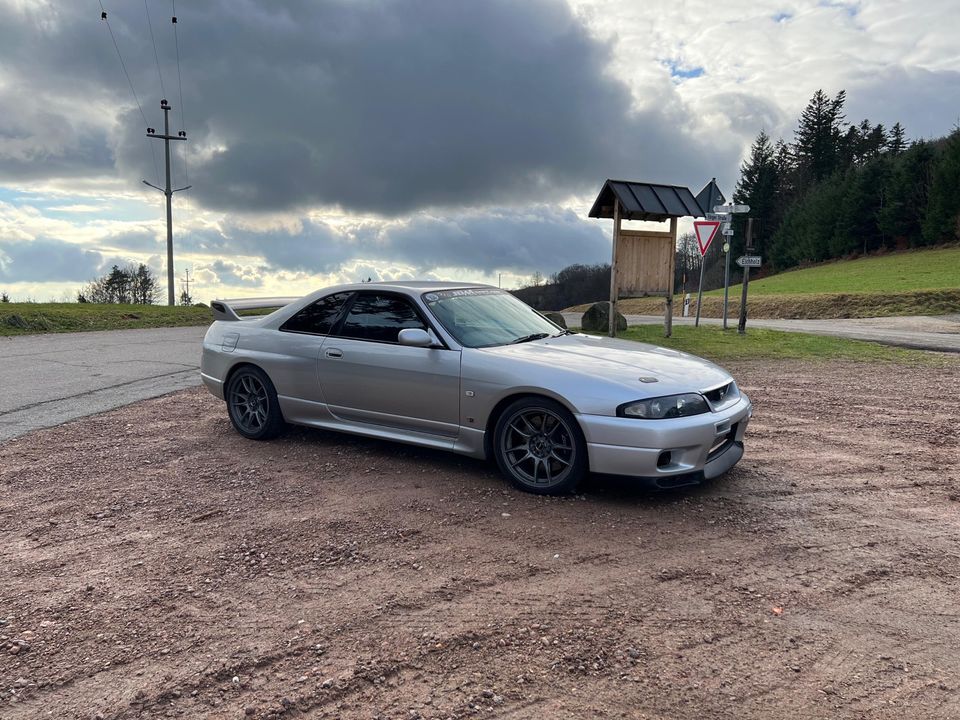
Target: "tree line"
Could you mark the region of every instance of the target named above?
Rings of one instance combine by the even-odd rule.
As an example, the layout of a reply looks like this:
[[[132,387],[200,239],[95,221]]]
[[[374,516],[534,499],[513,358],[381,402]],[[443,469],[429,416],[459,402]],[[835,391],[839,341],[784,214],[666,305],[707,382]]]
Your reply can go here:
[[[958,241],[960,231],[960,127],[939,141],[909,140],[899,121],[890,128],[864,120],[856,124],[847,123],[844,115],[845,91],[831,97],[819,89],[801,114],[793,143],[773,142],[767,133],[761,130],[741,167],[733,201],[750,205],[754,226],[755,248],[775,270],[885,249],[904,249]],[[744,251],[744,219],[736,218],[732,253]]]
[[[148,266],[141,263],[137,265],[131,264],[125,267],[113,266],[111,271],[89,283],[77,293],[77,302],[82,303],[111,304],[153,304],[158,300],[161,290],[158,280]]]

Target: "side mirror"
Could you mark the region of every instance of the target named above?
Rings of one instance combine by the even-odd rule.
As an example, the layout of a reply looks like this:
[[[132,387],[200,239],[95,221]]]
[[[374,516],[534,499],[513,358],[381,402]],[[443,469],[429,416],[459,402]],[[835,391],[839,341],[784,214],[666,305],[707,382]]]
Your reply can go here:
[[[407,328],[399,330],[398,341],[400,345],[415,347],[421,347],[426,348],[432,346],[434,342],[429,333],[423,329],[415,328]]]

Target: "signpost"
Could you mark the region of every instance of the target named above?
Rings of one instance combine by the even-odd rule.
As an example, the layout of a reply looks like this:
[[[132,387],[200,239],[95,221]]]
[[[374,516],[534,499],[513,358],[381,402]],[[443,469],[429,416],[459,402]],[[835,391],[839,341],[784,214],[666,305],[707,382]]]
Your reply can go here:
[[[743,268],[742,292],[738,328],[738,334],[745,334],[747,311],[747,298],[750,270],[751,267],[760,267],[761,263],[761,257],[748,254],[753,248],[753,233],[752,228],[753,222],[753,218],[747,218],[747,224],[745,242],[745,246],[747,254],[737,259],[737,264]]]
[[[698,293],[697,310],[695,322],[695,326],[699,326],[702,299],[704,270],[705,268],[705,255],[721,224],[720,219],[714,219],[708,214],[708,219],[704,221],[694,221],[694,228],[701,256],[700,281],[698,289]]]
[[[733,228],[729,226],[729,219],[732,214],[737,214],[748,213],[750,209],[749,205],[729,203],[731,204],[718,205],[713,208],[715,213],[725,214],[728,219],[726,223],[728,227],[721,232],[726,237],[732,237],[734,234]],[[730,263],[729,243],[724,243],[725,261],[724,284],[723,317],[723,330],[728,329],[728,307],[729,285]]]

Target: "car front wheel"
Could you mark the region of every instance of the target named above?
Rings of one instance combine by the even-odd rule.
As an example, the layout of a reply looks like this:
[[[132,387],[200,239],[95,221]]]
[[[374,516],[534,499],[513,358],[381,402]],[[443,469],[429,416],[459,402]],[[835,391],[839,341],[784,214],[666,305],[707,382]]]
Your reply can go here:
[[[530,397],[517,400],[507,407],[496,424],[494,443],[494,454],[501,472],[519,489],[538,494],[562,494],[572,491],[588,471],[586,444],[581,431],[572,414],[560,404],[547,398]]]
[[[242,435],[250,439],[264,440],[276,437],[284,429],[285,425],[275,389],[268,376],[261,369],[251,366],[239,368],[231,377],[227,387],[226,400],[230,419],[235,429]]]

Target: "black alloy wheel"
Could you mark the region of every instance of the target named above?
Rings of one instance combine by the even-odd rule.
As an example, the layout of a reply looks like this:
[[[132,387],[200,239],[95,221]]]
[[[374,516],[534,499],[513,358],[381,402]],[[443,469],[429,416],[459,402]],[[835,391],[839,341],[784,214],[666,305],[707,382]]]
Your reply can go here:
[[[519,489],[538,494],[562,494],[572,491],[588,471],[586,444],[579,426],[569,411],[557,402],[540,396],[518,399],[504,410],[496,425],[494,441],[494,454],[501,472]]]
[[[229,381],[226,393],[226,400],[230,419],[235,429],[242,435],[250,439],[264,440],[276,437],[284,429],[285,425],[275,389],[268,376],[261,369],[248,365],[236,371]]]

